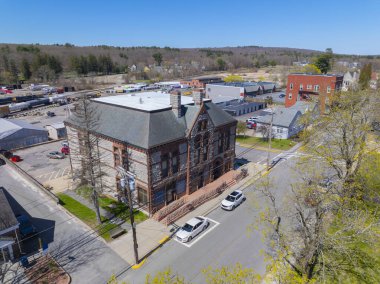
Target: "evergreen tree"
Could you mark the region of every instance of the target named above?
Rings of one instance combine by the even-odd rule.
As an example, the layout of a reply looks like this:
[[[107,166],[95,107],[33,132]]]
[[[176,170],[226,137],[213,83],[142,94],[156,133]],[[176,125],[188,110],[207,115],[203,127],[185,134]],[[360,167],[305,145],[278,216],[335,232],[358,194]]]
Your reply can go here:
[[[367,89],[368,89],[370,80],[371,80],[372,68],[372,64],[370,63],[366,64],[365,64],[362,69],[359,76],[359,85],[362,90]]]
[[[27,59],[23,58],[21,62],[21,66],[20,67],[21,73],[23,77],[23,79],[28,80],[29,80],[32,74],[30,67],[30,65]]]

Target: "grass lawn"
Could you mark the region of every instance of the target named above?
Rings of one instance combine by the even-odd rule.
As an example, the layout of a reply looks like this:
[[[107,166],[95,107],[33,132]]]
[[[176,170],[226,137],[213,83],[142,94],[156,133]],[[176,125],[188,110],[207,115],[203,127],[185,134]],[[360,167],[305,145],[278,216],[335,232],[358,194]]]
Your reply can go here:
[[[247,136],[245,137],[239,134],[236,138],[236,142],[238,143],[245,144],[251,146],[255,145],[256,146],[268,148],[268,141],[264,141],[262,138],[258,137]],[[297,143],[293,141],[288,139],[272,139],[271,144],[271,148],[276,149],[283,150],[287,150],[291,148]]]
[[[127,206],[123,203],[110,198],[105,196],[101,196],[100,198],[99,196],[99,201],[100,207],[101,207],[111,213],[118,216],[126,221],[129,221],[129,210]],[[135,220],[136,223],[140,223],[148,218],[145,214],[138,210],[134,210],[134,214]],[[113,205],[113,207],[109,207],[109,205]]]
[[[112,239],[108,231],[118,226],[117,225],[110,223],[102,216],[103,223],[102,223],[101,227],[97,227],[98,225],[96,217],[96,213],[91,209],[69,196],[65,194],[60,193],[58,196],[63,207],[64,207],[71,213],[84,222],[92,228],[96,228],[98,230],[98,234],[102,237],[107,241],[113,240]]]

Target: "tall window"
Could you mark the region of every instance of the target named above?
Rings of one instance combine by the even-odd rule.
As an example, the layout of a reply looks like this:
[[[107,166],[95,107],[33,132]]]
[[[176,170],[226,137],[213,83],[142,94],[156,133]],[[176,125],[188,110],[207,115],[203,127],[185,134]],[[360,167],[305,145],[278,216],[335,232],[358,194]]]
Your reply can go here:
[[[201,137],[199,134],[195,139],[195,163],[200,163],[201,147]]]
[[[168,155],[166,154],[162,156],[161,167],[161,171],[163,179],[164,178],[168,176]]]
[[[288,98],[291,99],[292,99],[292,95],[293,94],[289,93]]]
[[[331,91],[331,87],[329,86],[327,86],[327,93],[330,93]]]
[[[303,84],[300,84],[299,90],[303,90]]]
[[[173,173],[177,173],[178,171],[178,159],[179,155],[177,150],[176,152],[173,152],[172,157],[172,171]]]
[[[314,91],[317,92],[319,91],[319,85],[314,85]]]
[[[294,89],[293,88],[293,83],[290,83],[290,90]]]
[[[148,203],[148,198],[147,191],[144,189],[140,187],[137,187],[138,193],[138,200],[140,204],[144,204],[144,205]]]

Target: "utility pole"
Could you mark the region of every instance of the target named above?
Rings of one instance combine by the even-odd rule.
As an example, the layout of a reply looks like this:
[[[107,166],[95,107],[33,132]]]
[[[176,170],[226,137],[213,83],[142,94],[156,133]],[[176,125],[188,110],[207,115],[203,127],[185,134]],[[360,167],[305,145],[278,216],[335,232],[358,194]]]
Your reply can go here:
[[[272,111],[271,115],[271,119],[269,131],[269,139],[267,155],[267,170],[269,170],[270,166],[269,162],[270,160],[271,141],[272,139],[272,130],[273,122],[274,110],[272,106],[271,107],[271,111]]]
[[[138,246],[136,232],[136,226],[134,221],[133,206],[132,196],[130,187],[129,183],[129,179],[134,179],[135,175],[127,171],[122,167],[118,165],[117,169],[122,178],[120,181],[120,184],[123,190],[123,193],[127,195],[128,203],[130,214],[130,221],[132,229],[134,247],[134,251],[135,261],[137,265],[139,263],[138,250]]]

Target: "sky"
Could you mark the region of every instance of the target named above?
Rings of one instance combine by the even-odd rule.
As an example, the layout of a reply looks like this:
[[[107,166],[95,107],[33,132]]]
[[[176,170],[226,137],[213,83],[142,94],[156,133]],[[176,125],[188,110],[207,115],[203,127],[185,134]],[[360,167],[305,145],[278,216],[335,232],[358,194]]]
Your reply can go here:
[[[0,0],[1,21],[0,28],[0,43],[37,43],[41,44],[70,43],[80,46],[97,45],[128,46],[166,46],[182,48],[240,46],[256,45],[261,46],[303,48],[317,50],[333,49],[334,53],[353,54],[380,54],[380,0],[250,0],[123,0],[91,0]]]

